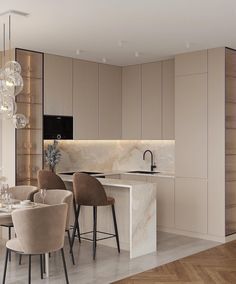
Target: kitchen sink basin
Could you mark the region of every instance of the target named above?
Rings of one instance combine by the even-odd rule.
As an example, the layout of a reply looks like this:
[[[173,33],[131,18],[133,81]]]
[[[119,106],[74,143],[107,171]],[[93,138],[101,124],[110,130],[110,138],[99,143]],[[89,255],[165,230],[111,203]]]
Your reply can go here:
[[[155,171],[147,171],[137,170],[135,171],[130,171],[126,173],[130,173],[145,174],[156,174],[161,172]]]

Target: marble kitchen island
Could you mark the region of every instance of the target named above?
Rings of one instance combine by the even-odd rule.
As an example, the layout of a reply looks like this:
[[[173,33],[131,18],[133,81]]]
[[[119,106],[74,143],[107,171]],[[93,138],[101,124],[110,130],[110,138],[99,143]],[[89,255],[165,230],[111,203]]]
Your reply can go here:
[[[108,178],[97,178],[103,185],[107,195],[115,198],[115,206],[120,242],[120,246],[122,250],[128,250],[130,254],[130,258],[134,258],[140,256],[157,251],[156,250],[156,193],[154,184],[140,181],[136,181]],[[112,214],[110,206],[103,207],[98,207],[98,212],[97,227],[99,231],[114,233]],[[92,213],[92,207],[88,207],[82,206],[81,208],[79,220],[81,232],[90,231],[92,230],[92,222],[93,218]],[[72,175],[60,174],[68,189],[72,190]],[[109,246],[116,247],[116,243],[115,238],[99,241],[99,243]],[[101,234],[98,234],[99,238],[105,236]]]

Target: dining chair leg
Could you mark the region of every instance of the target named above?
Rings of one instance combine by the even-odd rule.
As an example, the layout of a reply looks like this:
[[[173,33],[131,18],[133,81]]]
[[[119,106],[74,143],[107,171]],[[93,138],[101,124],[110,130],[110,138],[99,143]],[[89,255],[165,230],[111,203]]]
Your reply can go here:
[[[74,266],[75,264],[73,251],[72,242],[70,234],[70,230],[67,230],[68,239],[69,241],[70,251],[72,259],[72,262]]]
[[[2,284],[5,284],[6,275],[7,267],[9,253],[9,249],[7,247],[6,249],[5,261],[4,268],[4,272],[3,277]]]
[[[31,255],[29,255],[29,260],[28,273],[28,284],[31,284]]]
[[[11,227],[8,227],[8,240],[12,239],[11,238]],[[9,262],[11,262],[11,251],[9,251]]]
[[[74,225],[72,237],[72,247],[73,249],[74,242],[76,231],[76,230],[78,227],[77,228],[78,221],[80,210],[80,205],[78,205],[75,216],[75,220]],[[80,236],[79,234],[79,238],[80,240]]]
[[[80,231],[78,217],[76,219],[76,203],[74,197],[73,200],[73,205],[75,217],[76,225],[78,236],[79,241],[81,244]]]
[[[64,254],[64,250],[65,249],[61,248],[61,253],[63,264],[64,270],[66,281],[67,284],[69,284],[68,276],[67,271],[66,263]]]
[[[43,279],[43,256],[44,255],[40,254],[40,271],[41,279]]]
[[[112,211],[114,226],[116,238],[118,252],[120,253],[120,250],[119,237],[117,225],[115,210],[114,203],[112,206]]]
[[[22,263],[22,254],[20,254],[19,257],[19,265],[23,264]]]
[[[97,239],[97,206],[93,206],[93,258],[95,261],[96,253],[96,249],[97,243],[96,245]]]

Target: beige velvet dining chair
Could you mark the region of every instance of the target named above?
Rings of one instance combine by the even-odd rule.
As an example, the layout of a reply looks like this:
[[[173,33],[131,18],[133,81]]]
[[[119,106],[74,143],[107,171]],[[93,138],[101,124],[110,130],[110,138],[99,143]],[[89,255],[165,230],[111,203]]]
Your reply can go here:
[[[65,203],[68,205],[67,217],[66,222],[66,226],[65,231],[67,232],[69,243],[71,256],[72,258],[72,263],[75,264],[72,246],[72,241],[70,233],[70,215],[72,204],[73,195],[72,192],[66,190],[62,190],[58,189],[60,190],[48,190],[45,197],[44,202],[46,204],[50,205],[54,205],[58,204]],[[34,195],[34,202],[39,203],[43,203],[43,200],[41,195],[39,192]]]
[[[60,250],[62,258],[65,276],[67,284],[69,283],[63,247],[64,245],[64,235],[66,223],[68,204],[63,204],[26,209],[21,209],[13,211],[12,216],[13,222],[17,237],[8,241],[6,244],[6,253],[3,277],[2,283],[5,284],[9,252],[13,251],[19,254],[28,255],[29,259],[28,274],[28,283],[31,283],[31,255],[40,255],[41,265],[41,278],[42,276],[42,255],[48,253]]]
[[[9,188],[8,192],[11,193],[12,197],[12,199],[20,200],[21,201],[25,200],[29,200],[33,201],[33,197],[36,192],[38,192],[38,188],[34,186],[22,185],[24,186],[17,186]],[[13,223],[11,222],[8,224],[0,224],[0,226],[8,228],[8,238],[10,241],[11,237],[11,230],[13,227]],[[9,261],[11,261],[11,254],[9,254]]]

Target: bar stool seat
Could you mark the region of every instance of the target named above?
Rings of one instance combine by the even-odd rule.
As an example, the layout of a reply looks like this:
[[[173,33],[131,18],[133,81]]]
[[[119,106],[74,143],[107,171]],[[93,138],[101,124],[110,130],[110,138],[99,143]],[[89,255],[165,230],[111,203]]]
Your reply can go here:
[[[7,242],[6,245],[7,248],[18,253],[23,253],[23,249],[18,239],[14,238],[16,239],[12,239]]]
[[[119,237],[118,232],[116,217],[115,210],[115,198],[107,196],[103,186],[96,178],[84,173],[78,173],[73,174],[73,187],[75,202],[77,206],[76,211],[76,216],[73,233],[72,242],[72,248],[73,246],[75,237],[76,229],[76,224],[78,221],[81,206],[89,206],[93,207],[93,229],[92,231],[80,233],[81,237],[79,238],[87,240],[93,241],[93,260],[96,256],[97,241],[115,237],[116,239],[118,252],[120,253]],[[103,232],[97,230],[97,206],[111,206],[114,226],[115,234],[111,233]],[[83,237],[83,235],[89,234],[93,232],[93,238],[91,239],[87,237]],[[108,236],[101,238],[97,238],[97,233],[101,233]]]

